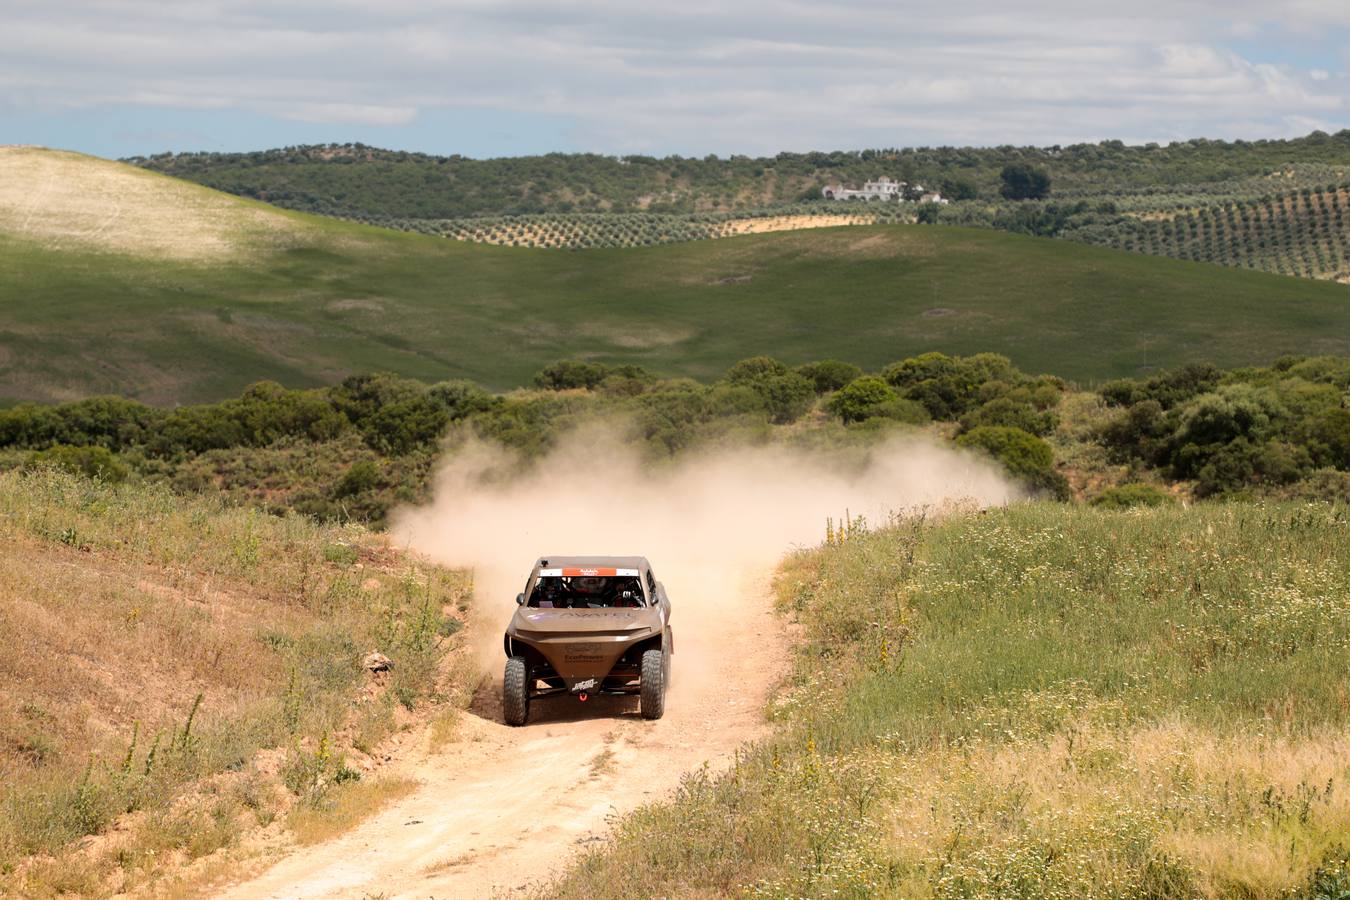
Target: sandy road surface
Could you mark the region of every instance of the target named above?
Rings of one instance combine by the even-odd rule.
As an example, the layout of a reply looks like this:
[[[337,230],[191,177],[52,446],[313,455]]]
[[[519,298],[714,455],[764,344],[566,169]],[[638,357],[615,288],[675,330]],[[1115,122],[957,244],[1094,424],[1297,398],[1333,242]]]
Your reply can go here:
[[[358,898],[368,896],[433,898],[486,897],[516,893],[558,871],[580,849],[604,838],[608,818],[669,794],[684,773],[705,763],[725,766],[738,746],[764,733],[763,703],[786,667],[786,640],[779,620],[768,612],[769,599],[761,577],[737,601],[745,628],[714,639],[681,622],[678,600],[672,621],[677,631],[671,690],[664,719],[649,723],[638,716],[636,698],[593,698],[584,705],[567,696],[534,702],[529,725],[518,729],[502,725],[496,691],[466,720],[462,738],[437,755],[402,761],[391,772],[419,779],[420,789],[339,839],[289,855],[256,879],[237,886],[224,896],[232,898]]]

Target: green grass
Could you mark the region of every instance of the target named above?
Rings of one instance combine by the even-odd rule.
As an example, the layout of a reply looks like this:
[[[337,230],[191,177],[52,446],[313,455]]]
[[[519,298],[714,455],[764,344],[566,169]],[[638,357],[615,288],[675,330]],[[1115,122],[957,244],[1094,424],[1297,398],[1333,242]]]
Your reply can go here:
[[[873,226],[763,235],[680,245],[572,253],[472,245],[283,212],[294,225],[272,248],[225,261],[175,262],[64,244],[58,251],[11,232],[0,239],[0,398],[47,400],[110,392],[163,403],[217,399],[265,377],[298,387],[328,383],[349,372],[388,370],[429,380],[464,376],[499,389],[523,384],[543,363],[571,356],[640,363],[660,372],[708,378],[740,358],[766,352],[792,363],[833,356],[873,367],[926,350],[1005,353],[1021,368],[1093,381],[1202,358],[1226,366],[1262,363],[1284,353],[1350,353],[1350,293],[1343,287],[980,230],[910,226]]]
[[[1350,885],[1345,853],[1350,844],[1350,711],[1343,674],[1350,666],[1350,533],[1344,506],[1232,504],[1113,511],[1035,503],[927,524],[912,522],[788,559],[776,583],[782,606],[806,627],[794,679],[772,706],[776,734],[722,777],[691,775],[673,803],[648,806],[619,824],[615,843],[593,852],[548,891],[559,897],[706,896],[734,893],[776,897],[1272,897],[1309,894],[1311,886]]]

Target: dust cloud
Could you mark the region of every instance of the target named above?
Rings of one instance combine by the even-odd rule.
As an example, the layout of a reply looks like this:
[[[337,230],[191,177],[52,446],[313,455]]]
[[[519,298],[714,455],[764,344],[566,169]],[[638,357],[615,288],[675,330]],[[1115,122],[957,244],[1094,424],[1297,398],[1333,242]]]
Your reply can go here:
[[[430,506],[402,509],[393,516],[392,532],[399,542],[443,564],[474,568],[474,604],[470,629],[486,670],[497,674],[502,662],[500,636],[536,557],[554,555],[645,555],[671,597],[675,648],[671,690],[677,696],[721,668],[711,664],[728,629],[773,627],[747,611],[749,592],[765,590],[774,566],[788,550],[822,542],[828,516],[838,521],[847,512],[876,524],[906,511],[961,502],[984,506],[1007,503],[1019,494],[989,461],[918,437],[897,438],[874,447],[865,460],[848,465],[826,454],[771,446],[752,446],[693,454],[653,470],[608,429],[592,428],[572,432],[547,457],[516,477],[500,478],[512,460],[502,449],[474,442],[458,451],[438,473]]]

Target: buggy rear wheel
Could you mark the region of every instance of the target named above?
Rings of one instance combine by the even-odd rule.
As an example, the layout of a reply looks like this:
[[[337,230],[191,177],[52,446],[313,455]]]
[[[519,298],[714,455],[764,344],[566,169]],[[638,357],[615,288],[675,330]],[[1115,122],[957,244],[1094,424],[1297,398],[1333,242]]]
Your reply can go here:
[[[649,649],[643,653],[641,661],[640,684],[640,710],[643,718],[654,720],[663,717],[667,676],[666,665],[666,654],[660,649]]]
[[[503,704],[503,716],[506,724],[516,726],[524,725],[528,719],[530,682],[528,667],[523,657],[513,656],[507,660],[504,673],[502,698]]]

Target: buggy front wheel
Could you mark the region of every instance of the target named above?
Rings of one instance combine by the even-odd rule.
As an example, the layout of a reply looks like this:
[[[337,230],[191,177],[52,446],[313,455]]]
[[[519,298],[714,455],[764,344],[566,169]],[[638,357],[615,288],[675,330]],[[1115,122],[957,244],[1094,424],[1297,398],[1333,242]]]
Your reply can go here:
[[[664,712],[667,671],[665,653],[660,649],[649,649],[643,653],[641,661],[640,684],[640,707],[642,718],[653,720],[661,718]]]
[[[528,719],[529,709],[529,673],[526,661],[523,657],[513,656],[507,660],[504,673],[502,698],[503,704],[503,716],[506,724],[514,726],[524,725]]]

